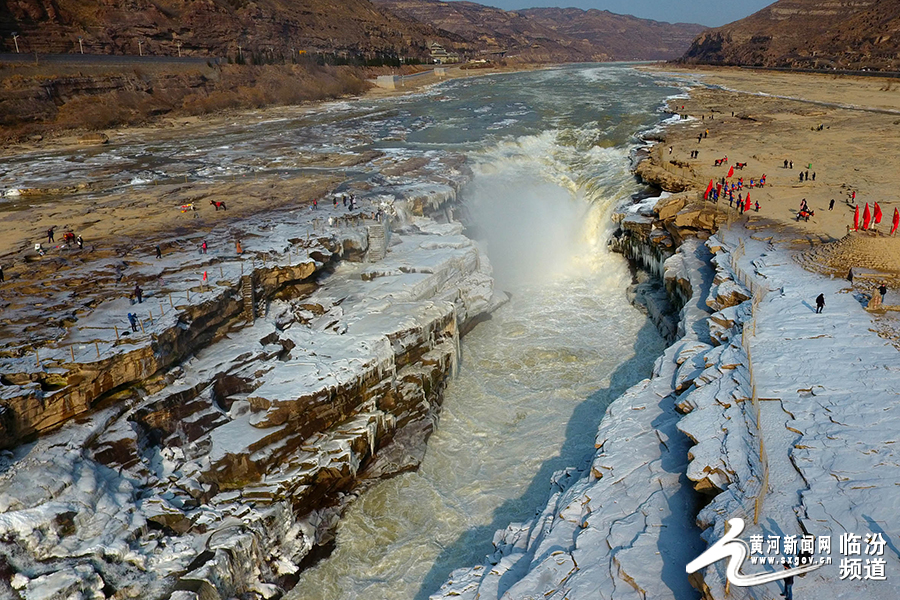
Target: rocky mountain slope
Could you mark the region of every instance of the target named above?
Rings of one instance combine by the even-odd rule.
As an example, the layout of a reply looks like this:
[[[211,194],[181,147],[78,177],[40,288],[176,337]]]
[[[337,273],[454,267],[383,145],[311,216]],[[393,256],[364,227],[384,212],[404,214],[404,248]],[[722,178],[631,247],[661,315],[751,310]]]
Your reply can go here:
[[[237,57],[239,44],[243,53],[258,53],[279,58],[291,56],[292,51],[342,51],[368,53],[397,53],[403,55],[424,56],[427,41],[436,39],[451,45],[454,41],[429,26],[402,19],[364,0],[314,0],[296,3],[285,0],[209,0],[134,0],[124,3],[101,0],[17,0],[0,2],[0,49],[13,52],[12,30],[19,32],[18,44],[22,52],[78,52],[78,37],[83,37],[84,51],[90,54],[122,54],[177,55],[180,49],[183,55]]]
[[[888,0],[874,0],[851,2],[808,0],[781,0],[742,20],[703,32],[680,60],[686,63],[829,69],[876,70],[900,70],[900,36],[896,35],[900,27],[900,3]]]
[[[13,32],[18,32],[17,42],[22,53],[80,53],[79,37],[87,54],[133,54],[177,56],[224,56],[258,62],[284,61],[300,51],[345,54],[368,58],[379,55],[428,58],[428,43],[435,41],[464,56],[495,55],[522,62],[552,62],[672,58],[679,55],[703,28],[698,25],[668,24],[594,10],[566,9],[534,9],[512,12],[468,2],[441,2],[434,0],[317,0],[294,3],[284,0],[135,0],[125,3],[91,0],[6,0],[0,3],[0,51],[14,52]]]
[[[438,0],[375,0],[376,4],[387,8],[397,14],[426,23],[473,41],[477,51],[486,54],[497,53],[509,60],[536,62],[648,59],[657,59],[675,57],[703,27],[698,25],[662,23],[595,10],[541,8],[518,11],[506,11],[469,2],[442,2]]]
[[[600,50],[611,60],[653,60],[668,59],[679,54],[692,38],[708,28],[702,25],[682,23],[671,24],[593,9],[585,11],[577,8],[532,8],[520,13],[562,35],[587,42],[596,50]]]

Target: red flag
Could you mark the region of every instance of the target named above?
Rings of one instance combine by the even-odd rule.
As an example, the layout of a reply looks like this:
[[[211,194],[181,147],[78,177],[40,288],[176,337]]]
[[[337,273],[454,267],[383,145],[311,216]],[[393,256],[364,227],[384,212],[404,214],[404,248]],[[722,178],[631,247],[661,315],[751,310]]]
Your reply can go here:
[[[749,212],[751,205],[750,197],[750,193],[748,191],[748,193],[745,200],[745,209],[744,207],[745,212]]]
[[[855,209],[854,218],[854,231],[857,231],[859,228],[859,221],[860,217],[858,204]]]
[[[707,187],[706,191],[704,195],[704,199],[708,199],[710,193],[713,187],[713,180],[711,179]]]
[[[867,230],[870,224],[871,218],[871,214],[870,209],[868,203],[866,203],[863,215],[863,230]]]
[[[207,281],[208,278],[207,271],[204,271],[203,274],[203,280],[204,282]]]
[[[729,178],[733,176],[734,172],[734,168],[735,167],[731,166],[728,172],[727,177]]]
[[[883,215],[879,205],[876,201],[874,204],[874,214],[873,218],[874,220],[874,224],[880,224]]]
[[[897,230],[900,223],[900,210],[895,208],[892,227],[890,234],[893,235]]]

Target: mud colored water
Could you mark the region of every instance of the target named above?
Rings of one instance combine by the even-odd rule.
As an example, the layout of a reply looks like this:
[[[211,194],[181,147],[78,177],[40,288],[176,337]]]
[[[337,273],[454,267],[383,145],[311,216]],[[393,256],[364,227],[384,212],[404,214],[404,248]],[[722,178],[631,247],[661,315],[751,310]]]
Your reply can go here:
[[[675,91],[624,65],[576,67],[452,83],[405,107],[419,129],[396,124],[395,133],[404,139],[403,152],[451,149],[465,151],[476,175],[462,193],[486,242],[499,287],[512,293],[512,301],[463,339],[461,371],[448,388],[439,427],[431,439],[421,470],[381,483],[354,503],[340,526],[334,554],[306,571],[287,597],[293,600],[321,598],[428,598],[455,568],[480,562],[490,551],[494,531],[531,517],[548,499],[552,473],[568,467],[584,467],[606,405],[629,386],[645,377],[664,344],[645,317],[629,305],[623,293],[631,278],[623,259],[606,251],[610,210],[639,189],[630,172],[629,155],[638,142],[634,134],[659,122],[661,102]]]

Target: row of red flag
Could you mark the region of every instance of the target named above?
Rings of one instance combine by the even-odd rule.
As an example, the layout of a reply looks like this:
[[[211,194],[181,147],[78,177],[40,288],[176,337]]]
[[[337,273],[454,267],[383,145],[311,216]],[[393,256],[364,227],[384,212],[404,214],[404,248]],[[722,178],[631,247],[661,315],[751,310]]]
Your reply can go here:
[[[713,187],[713,180],[711,179],[708,185],[704,194],[704,199],[708,200],[712,191]],[[744,201],[744,211],[749,211],[751,207],[750,198],[750,193],[748,192]],[[717,184],[717,194],[721,186]],[[728,176],[731,177],[731,171]],[[737,207],[740,208],[740,203]]]
[[[882,219],[882,211],[878,203],[875,201],[873,210],[870,213],[870,206],[866,202],[862,217],[862,223],[860,223],[860,210],[857,204],[854,215],[854,231],[858,230],[861,224],[863,230],[867,230],[871,223],[875,225],[879,224]],[[900,211],[895,207],[892,223],[892,227],[890,231],[890,235],[894,235],[900,225]]]
[[[862,216],[862,229],[867,230],[871,224],[875,225],[880,224],[883,215],[879,204],[875,202],[872,212],[867,202]],[[900,225],[900,210],[895,207],[892,223],[892,227],[890,231],[890,235],[894,235]],[[854,231],[859,230],[860,226],[860,210],[857,204],[854,216]],[[714,184],[711,178],[704,194],[704,199],[708,199]],[[750,195],[748,191],[745,201],[745,211],[750,211]],[[728,174],[728,178],[733,175],[733,167],[731,167]]]

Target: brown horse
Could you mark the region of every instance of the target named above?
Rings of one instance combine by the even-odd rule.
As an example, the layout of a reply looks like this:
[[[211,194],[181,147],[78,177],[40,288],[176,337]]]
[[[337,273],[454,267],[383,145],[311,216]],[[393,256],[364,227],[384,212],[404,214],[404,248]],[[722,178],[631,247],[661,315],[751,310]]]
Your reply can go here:
[[[227,211],[227,209],[226,205],[224,201],[218,201],[210,200],[210,205],[214,206],[216,211],[218,211],[220,207],[221,208]]]

